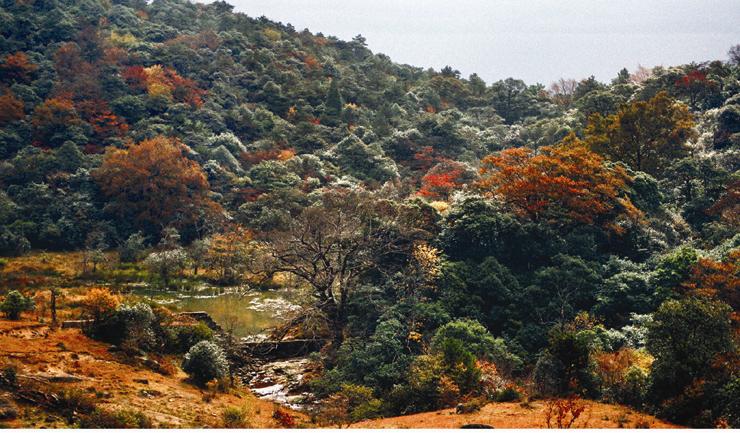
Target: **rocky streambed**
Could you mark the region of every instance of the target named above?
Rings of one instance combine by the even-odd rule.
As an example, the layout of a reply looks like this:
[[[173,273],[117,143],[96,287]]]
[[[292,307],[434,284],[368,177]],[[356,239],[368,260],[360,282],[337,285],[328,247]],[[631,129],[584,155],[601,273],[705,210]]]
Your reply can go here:
[[[263,361],[255,360],[253,364],[240,370],[238,375],[251,391],[260,398],[282,404],[297,410],[307,410],[317,403],[308,389],[308,381],[315,376],[317,369],[316,362],[307,357],[299,357],[272,361]]]

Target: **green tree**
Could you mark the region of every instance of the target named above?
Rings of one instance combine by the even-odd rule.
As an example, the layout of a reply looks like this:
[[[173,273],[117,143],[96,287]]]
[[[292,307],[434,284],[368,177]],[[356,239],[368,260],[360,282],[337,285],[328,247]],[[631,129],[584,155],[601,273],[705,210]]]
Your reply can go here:
[[[724,385],[734,374],[731,365],[720,361],[736,359],[738,349],[733,339],[733,330],[730,317],[732,310],[728,305],[718,301],[690,298],[679,300],[670,300],[663,303],[654,315],[654,320],[649,326],[647,341],[647,349],[655,358],[650,376],[651,382],[649,397],[660,407],[663,415],[680,422],[689,422],[702,425],[702,412],[716,410],[712,405],[717,403],[716,398],[717,389]],[[730,368],[730,371],[723,374],[721,370]]]
[[[4,300],[0,305],[0,309],[6,316],[9,320],[19,320],[22,312],[34,310],[34,304],[32,299],[24,296],[18,290],[13,290],[7,294]]]
[[[325,102],[325,115],[330,121],[336,122],[340,118],[344,104],[342,96],[339,89],[337,79],[335,78],[331,81]]]
[[[211,380],[225,378],[229,372],[229,366],[225,355],[222,349],[216,344],[210,341],[201,341],[190,348],[190,349],[184,357],[182,364],[183,371],[189,374],[196,384],[203,386]]]

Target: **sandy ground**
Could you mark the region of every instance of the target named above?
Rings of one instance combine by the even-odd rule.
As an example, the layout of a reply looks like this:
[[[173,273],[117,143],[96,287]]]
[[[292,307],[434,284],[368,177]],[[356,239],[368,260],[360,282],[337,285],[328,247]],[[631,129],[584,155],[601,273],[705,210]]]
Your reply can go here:
[[[499,428],[546,428],[545,403],[539,400],[526,405],[519,403],[493,403],[484,407],[477,413],[456,415],[454,408],[434,412],[422,413],[399,417],[360,422],[351,426],[353,428],[459,428],[466,424],[483,424]],[[585,401],[587,408],[574,424],[573,428],[635,428],[637,424],[644,428],[677,428],[678,426],[659,420],[651,416],[638,413],[628,407]]]

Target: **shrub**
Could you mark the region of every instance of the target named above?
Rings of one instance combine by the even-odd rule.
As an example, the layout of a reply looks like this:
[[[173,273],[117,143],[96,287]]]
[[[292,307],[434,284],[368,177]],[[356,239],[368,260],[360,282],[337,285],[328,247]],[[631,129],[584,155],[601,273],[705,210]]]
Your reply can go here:
[[[119,252],[119,258],[122,263],[135,263],[143,257],[145,250],[145,244],[146,238],[142,233],[138,232],[133,234],[127,238],[127,240],[120,245],[118,250]]]
[[[155,323],[155,316],[150,306],[143,303],[135,304],[122,304],[112,313],[104,316],[84,330],[90,337],[113,344],[124,346],[124,349],[134,351],[151,349],[156,341],[152,327]]]
[[[553,357],[550,353],[544,352],[537,360],[533,372],[534,389],[541,395],[548,396],[558,394],[562,387],[563,367],[561,362]]]
[[[482,375],[476,364],[476,360],[473,354],[469,352],[461,341],[453,338],[449,338],[441,341],[442,362],[446,373],[455,383],[459,388],[461,393],[465,394],[473,390],[478,384]]]
[[[520,400],[522,396],[518,389],[510,384],[504,388],[497,393],[494,399],[497,402],[511,402]]]
[[[34,310],[34,303],[32,299],[24,296],[17,290],[13,290],[6,296],[2,304],[0,304],[0,309],[6,316],[9,320],[19,320],[22,312]]]
[[[83,429],[151,429],[153,426],[151,419],[141,412],[133,410],[126,410],[108,411],[98,408],[88,415],[81,417],[79,427]]]
[[[224,353],[220,347],[214,343],[209,341],[202,341],[191,347],[185,356],[182,363],[183,370],[190,375],[193,381],[200,386],[204,386],[210,380],[222,378],[227,376],[229,371],[229,367]]]
[[[93,398],[80,389],[65,389],[55,394],[58,394],[57,407],[59,410],[68,420],[72,420],[76,416],[80,414],[91,414],[96,408]]]
[[[224,428],[252,428],[251,423],[249,419],[249,416],[246,410],[242,408],[232,407],[227,407],[222,413],[222,424]]]
[[[202,322],[198,322],[195,326],[177,326],[172,328],[166,329],[166,349],[172,353],[185,353],[196,344],[202,341],[212,340],[213,332],[207,325]]]
[[[479,411],[484,407],[487,402],[484,398],[472,398],[456,406],[456,414],[466,414],[475,413]]]
[[[296,426],[295,417],[280,407],[279,406],[275,406],[272,416],[282,428],[292,428]]]
[[[562,394],[573,393],[594,395],[597,391],[596,385],[598,380],[594,373],[591,358],[591,354],[593,347],[593,333],[588,330],[577,331],[568,326],[564,327],[556,326],[550,331],[548,348],[538,361],[535,367],[535,381],[539,391],[549,394]]]
[[[144,303],[138,303],[131,305],[121,305],[118,309],[116,314],[123,325],[125,330],[124,338],[121,344],[127,349],[135,351],[140,350],[146,350],[154,346],[155,340],[155,336],[152,327],[155,321],[155,316],[150,306]]]
[[[632,366],[625,373],[622,381],[614,385],[607,390],[607,397],[619,403],[628,405],[639,408],[644,404],[648,386],[648,374],[639,367]]]
[[[564,399],[556,399],[547,401],[545,408],[545,420],[548,429],[557,428],[572,428],[578,419],[589,405],[582,403],[578,396],[571,396]]]
[[[702,427],[713,427],[718,420],[724,416],[722,406],[717,400],[722,400],[722,387],[736,378],[738,357],[731,320],[732,308],[722,302],[695,298],[676,301],[665,301],[654,315],[654,321],[649,327],[647,348],[655,358],[650,375],[649,399],[659,408],[660,415],[678,423]]]
[[[18,366],[11,364],[4,366],[0,372],[0,377],[9,385],[14,387],[17,383],[17,378]]]
[[[335,425],[340,428],[344,425],[348,426],[355,422],[365,419],[373,418],[379,416],[382,402],[373,396],[373,391],[369,387],[345,383],[341,385],[341,391],[331,395],[324,403],[322,408],[319,412],[319,419],[322,424],[327,425]]]
[[[31,245],[27,238],[20,234],[15,233],[2,226],[0,229],[0,255],[5,256],[10,256],[15,257],[20,256],[30,251]]]
[[[111,293],[107,288],[91,288],[81,302],[83,314],[84,317],[88,317],[98,322],[114,314],[120,303],[120,297]]]
[[[467,351],[471,352],[475,357],[490,360],[494,362],[500,371],[510,372],[521,367],[522,362],[517,356],[509,352],[505,342],[499,338],[494,338],[486,328],[477,321],[468,319],[464,319],[450,322],[440,327],[435,334],[432,340],[432,349],[439,350],[447,339],[454,339],[460,341]]]

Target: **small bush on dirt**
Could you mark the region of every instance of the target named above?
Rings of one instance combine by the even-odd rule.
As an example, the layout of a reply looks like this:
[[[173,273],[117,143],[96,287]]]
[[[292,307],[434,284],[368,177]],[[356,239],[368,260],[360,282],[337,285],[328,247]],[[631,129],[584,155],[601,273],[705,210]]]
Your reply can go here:
[[[193,381],[201,387],[211,380],[226,377],[229,372],[229,367],[224,353],[222,349],[214,343],[209,341],[201,341],[192,347],[185,356],[183,360],[182,367],[185,372],[189,374]]]
[[[154,334],[152,330],[152,326],[155,320],[155,316],[150,306],[144,303],[139,303],[131,305],[121,305],[118,309],[117,313],[121,319],[125,326],[125,338],[122,344],[133,349],[141,349],[146,350],[154,344]]]
[[[93,398],[82,390],[78,389],[65,389],[55,393],[58,395],[57,406],[60,413],[70,422],[76,417],[81,414],[90,414],[97,409]]]
[[[374,397],[372,389],[365,386],[345,383],[341,385],[341,390],[329,396],[322,406],[317,415],[319,422],[323,425],[334,425],[340,428],[350,425],[361,420],[374,418],[380,415],[382,401]]]
[[[22,312],[34,310],[34,304],[33,299],[23,296],[18,290],[14,290],[8,293],[8,294],[0,305],[0,309],[6,316],[9,320],[19,320]]]
[[[573,395],[563,399],[554,399],[548,400],[545,406],[545,419],[547,428],[571,428],[583,413],[587,409],[588,405],[582,402],[578,396]]]
[[[18,367],[15,365],[9,364],[4,366],[0,372],[0,375],[5,382],[9,385],[14,386],[17,384],[17,375]]]
[[[83,317],[89,318],[94,320],[97,322],[109,317],[115,313],[120,304],[120,297],[112,293],[107,288],[91,288],[81,302],[82,312]]]
[[[522,394],[513,386],[508,386],[496,393],[495,400],[497,402],[511,402],[520,400],[522,398]]]
[[[279,406],[275,406],[272,416],[282,428],[293,428],[296,426],[296,422],[295,417],[280,407]]]
[[[88,415],[82,417],[79,423],[79,427],[85,429],[91,429],[95,428],[102,429],[147,429],[153,426],[151,419],[141,412],[133,410],[126,410],[108,411],[101,409],[96,409]]]
[[[166,329],[165,333],[166,343],[165,341],[166,350],[171,353],[185,353],[196,344],[202,341],[212,340],[213,335],[213,331],[206,325],[202,322],[198,322],[195,326],[178,326]]]
[[[456,414],[466,414],[475,413],[479,411],[487,403],[486,399],[478,397],[479,398],[472,398],[466,401],[461,403],[456,406]]]
[[[227,407],[222,413],[222,423],[224,428],[251,428],[251,422],[249,418],[249,415],[246,410],[242,408],[232,407]]]

